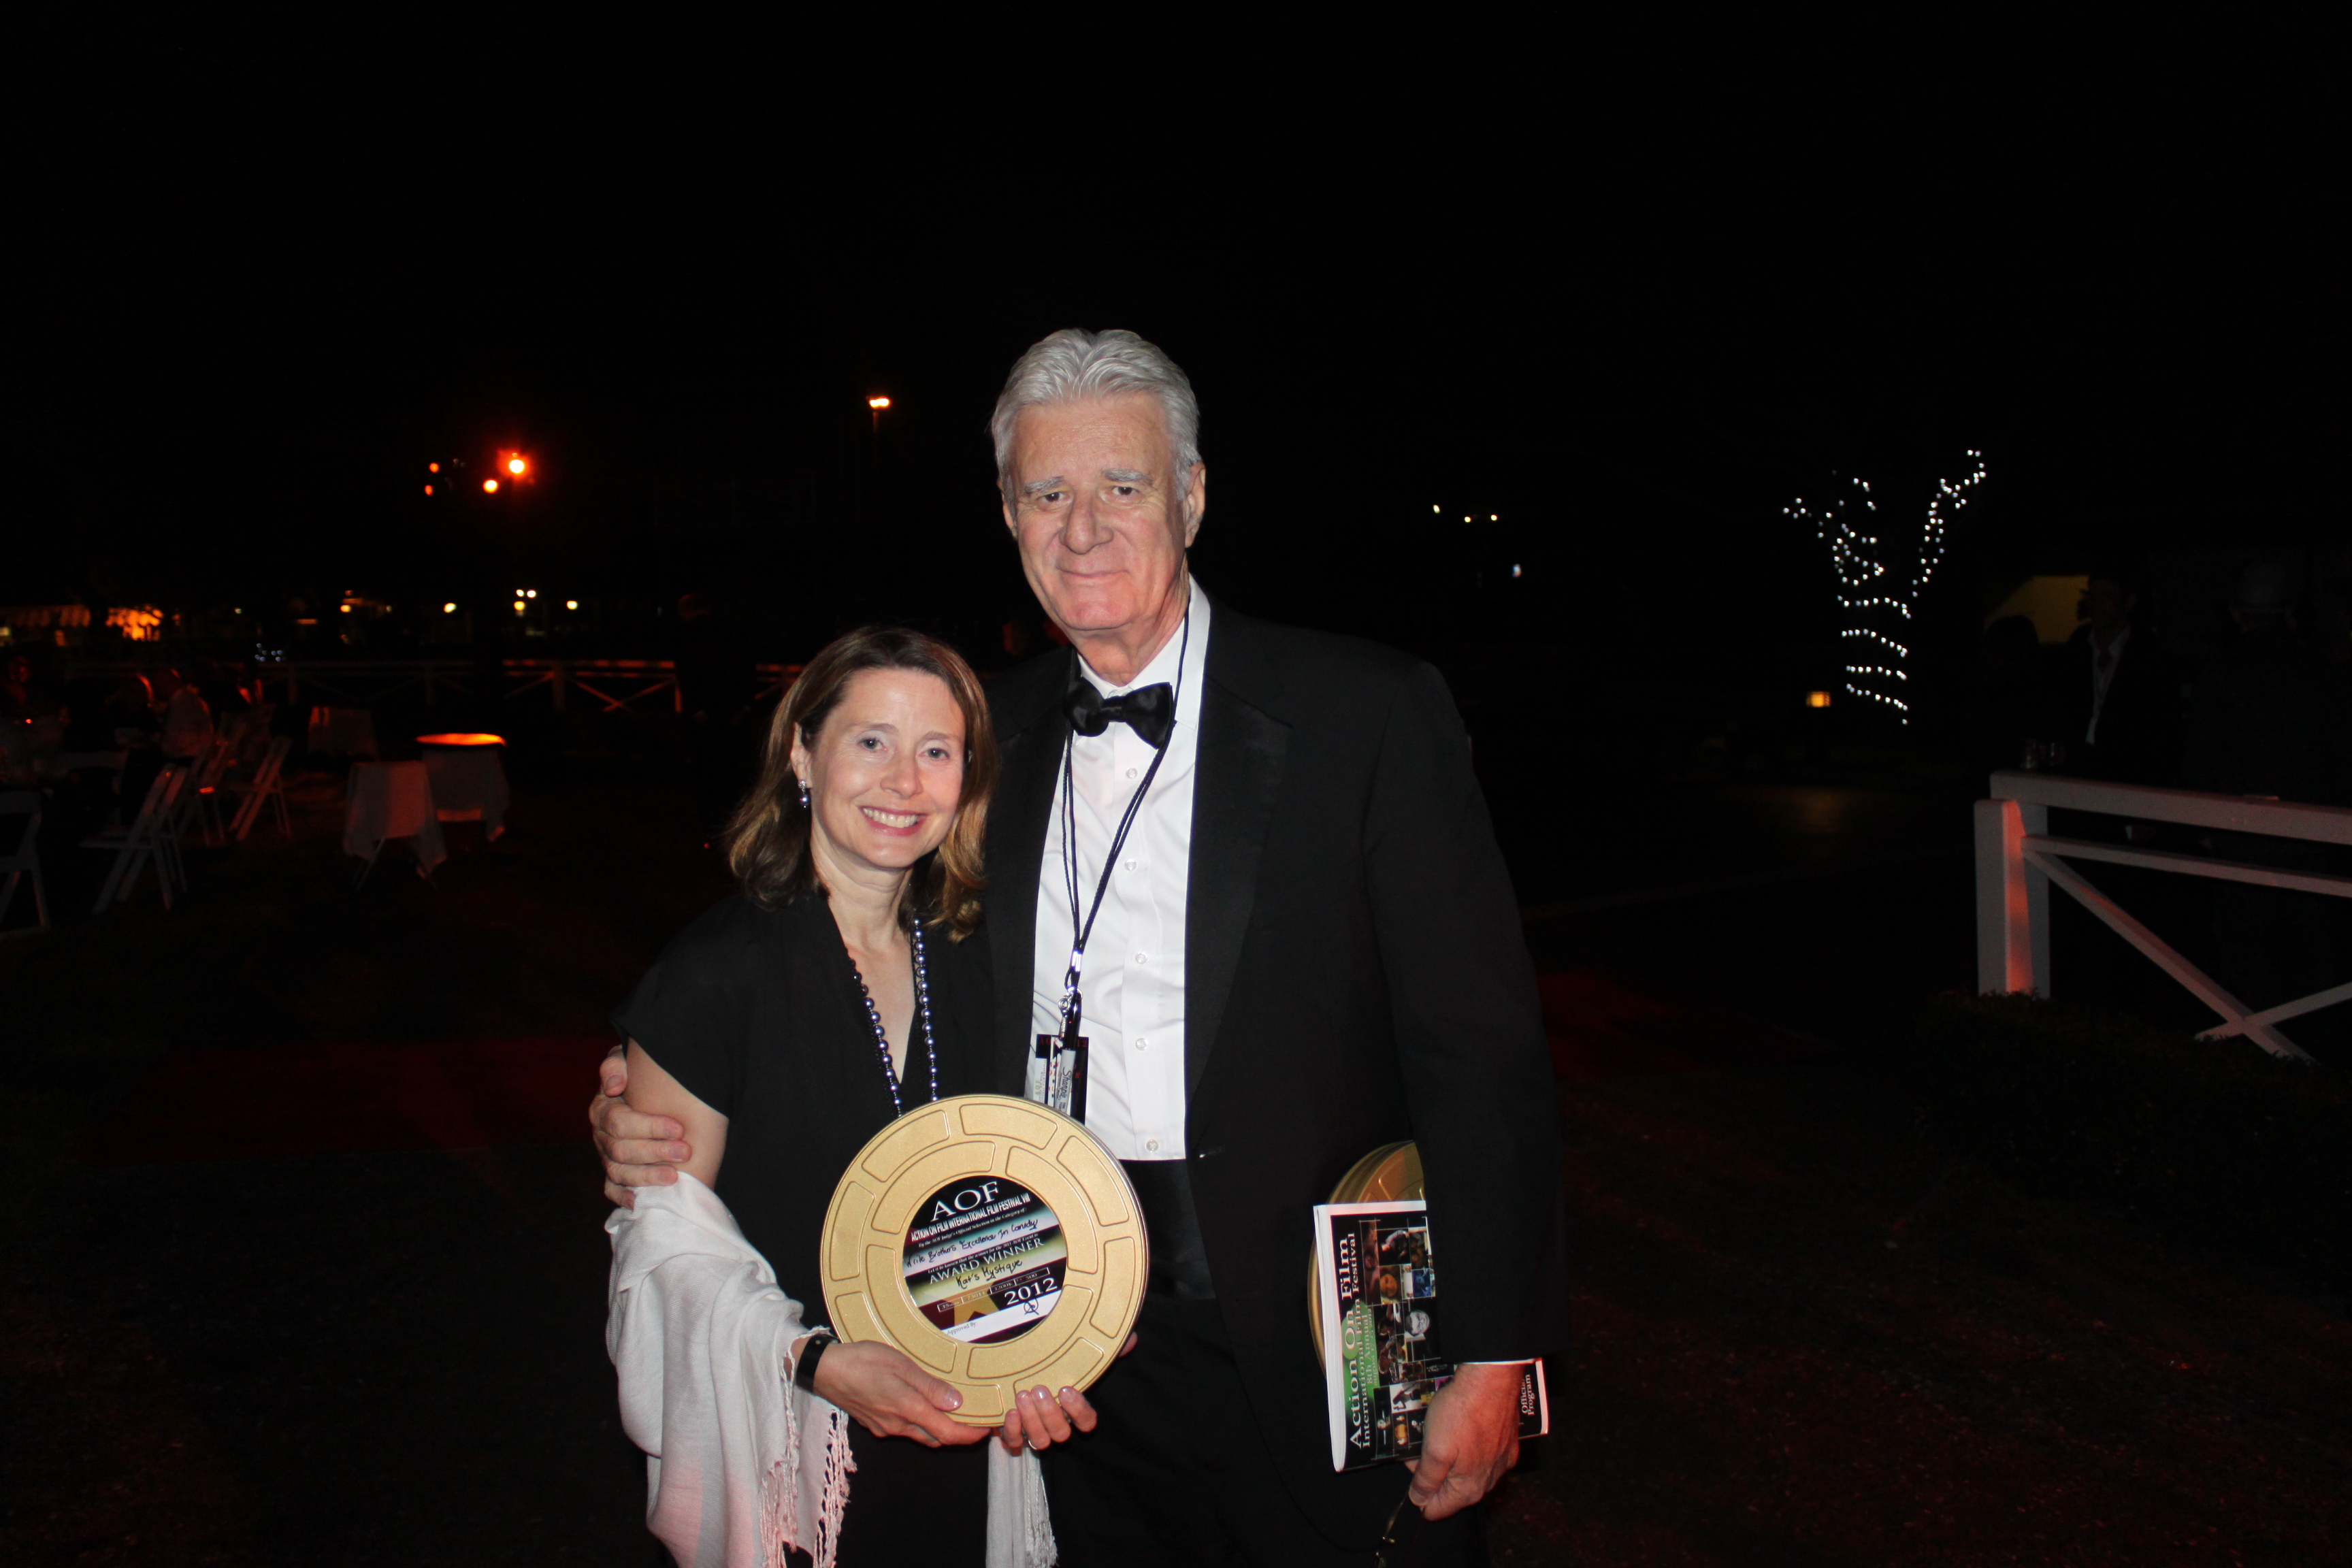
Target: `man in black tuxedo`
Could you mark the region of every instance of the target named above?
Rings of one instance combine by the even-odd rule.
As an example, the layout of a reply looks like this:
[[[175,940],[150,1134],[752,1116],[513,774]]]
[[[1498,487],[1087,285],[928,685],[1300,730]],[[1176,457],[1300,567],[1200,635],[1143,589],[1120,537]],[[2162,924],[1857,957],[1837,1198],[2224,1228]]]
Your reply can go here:
[[[2082,605],[2086,622],[2053,663],[2062,741],[2070,749],[2069,770],[2125,783],[2166,785],[2175,783],[2180,761],[2184,698],[2181,673],[2160,645],[2133,623],[2140,598],[2120,572],[2102,571],[2090,575]]]
[[[1520,1364],[1559,1347],[1560,1151],[1554,1087],[1515,902],[1444,682],[1429,666],[1373,644],[1261,623],[1205,596],[1184,558],[1206,508],[1195,403],[1183,373],[1134,333],[1063,331],[1035,345],[1015,367],[992,421],[1005,515],[1033,590],[1073,647],[1005,673],[991,692],[1004,765],[988,842],[1001,1071],[1007,1092],[1046,1093],[1042,1038],[1060,1032],[1075,935],[1087,932],[1076,990],[1088,1062],[1087,1124],[1125,1163],[1147,1208],[1155,1265],[1135,1352],[1089,1390],[1100,1426],[1045,1455],[1055,1529],[1066,1563],[1362,1563],[1408,1489],[1393,1468],[1331,1471],[1322,1381],[1306,1321],[1310,1210],[1360,1156],[1389,1141],[1416,1139],[1426,1170],[1444,1352],[1461,1370],[1432,1403],[1410,1496],[1428,1521],[1415,1562],[1480,1561],[1478,1502],[1516,1460]],[[630,1181],[640,1145],[607,1144],[615,1181]],[[604,1102],[605,1131],[637,1131]]]

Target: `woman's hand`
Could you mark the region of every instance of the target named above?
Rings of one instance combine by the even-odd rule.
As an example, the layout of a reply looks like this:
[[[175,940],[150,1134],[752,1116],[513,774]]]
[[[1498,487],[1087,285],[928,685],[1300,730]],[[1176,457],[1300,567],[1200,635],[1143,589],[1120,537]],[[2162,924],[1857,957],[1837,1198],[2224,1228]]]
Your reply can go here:
[[[1076,1389],[1066,1387],[1054,1396],[1043,1386],[1018,1391],[1013,1409],[997,1433],[1007,1452],[1017,1456],[1024,1447],[1043,1449],[1055,1442],[1068,1440],[1075,1431],[1092,1431],[1098,1419],[1090,1403]]]
[[[1017,1392],[1014,1410],[996,1431],[1007,1452],[1017,1455],[1025,1447],[1042,1449],[1057,1441],[1068,1441],[1074,1431],[1093,1431],[1098,1419],[1091,1404],[1076,1388],[1065,1387],[1055,1396],[1041,1386]],[[1119,1352],[1121,1358],[1133,1352],[1139,1336],[1131,1332]]]
[[[987,1428],[955,1422],[947,1413],[961,1407],[961,1395],[951,1385],[928,1373],[899,1351],[878,1342],[837,1342],[828,1347],[814,1373],[815,1392],[878,1436],[906,1436],[927,1447],[962,1446],[985,1439]]]

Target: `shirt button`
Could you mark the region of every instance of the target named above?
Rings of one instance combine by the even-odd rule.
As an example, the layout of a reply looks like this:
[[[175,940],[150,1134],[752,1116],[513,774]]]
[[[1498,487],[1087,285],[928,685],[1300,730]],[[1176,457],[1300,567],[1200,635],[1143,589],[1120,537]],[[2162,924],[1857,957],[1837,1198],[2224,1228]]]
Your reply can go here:
[[[1148,1038],[1139,1037],[1134,1041],[1135,1048],[1141,1050],[1148,1047]]]
[[[1148,954],[1141,952],[1137,952],[1133,957],[1133,963],[1138,965],[1143,965],[1148,963]]]
[[[1138,860],[1131,858],[1125,862],[1125,868],[1131,872],[1137,870],[1139,863]]]
[[[1160,1141],[1154,1139],[1147,1141],[1145,1147],[1148,1152],[1156,1152],[1160,1150]]]
[[[1139,776],[1139,770],[1135,768],[1131,767],[1126,770],[1125,776],[1131,781]]]

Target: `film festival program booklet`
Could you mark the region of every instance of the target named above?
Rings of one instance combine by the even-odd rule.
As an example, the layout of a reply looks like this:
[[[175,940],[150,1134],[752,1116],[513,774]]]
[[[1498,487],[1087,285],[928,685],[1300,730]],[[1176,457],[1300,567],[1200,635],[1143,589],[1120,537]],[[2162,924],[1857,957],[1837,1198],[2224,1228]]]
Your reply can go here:
[[[1320,1205],[1315,1207],[1318,1275],[1330,1435],[1335,1470],[1354,1469],[1384,1460],[1417,1458],[1423,1452],[1424,1418],[1431,1399],[1452,1377],[1454,1364],[1444,1356],[1442,1301],[1423,1201],[1392,1200],[1388,1202]],[[1522,1369],[1520,1436],[1542,1436],[1549,1427],[1548,1394],[1539,1360]]]

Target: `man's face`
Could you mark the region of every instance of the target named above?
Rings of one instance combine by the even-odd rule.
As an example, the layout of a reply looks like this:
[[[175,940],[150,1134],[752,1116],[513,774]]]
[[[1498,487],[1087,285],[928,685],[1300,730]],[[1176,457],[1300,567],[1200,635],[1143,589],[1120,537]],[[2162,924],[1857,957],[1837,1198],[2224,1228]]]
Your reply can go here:
[[[1005,510],[1029,583],[1050,617],[1082,646],[1090,640],[1150,643],[1182,613],[1184,552],[1197,531],[1203,502],[1203,468],[1196,463],[1188,476],[1176,473],[1160,403],[1147,394],[1024,409],[1016,423],[1011,461],[1014,502]]]
[[[2083,613],[2102,637],[2109,637],[2125,628],[2137,600],[2121,583],[2104,578],[2092,578],[2084,595]]]

